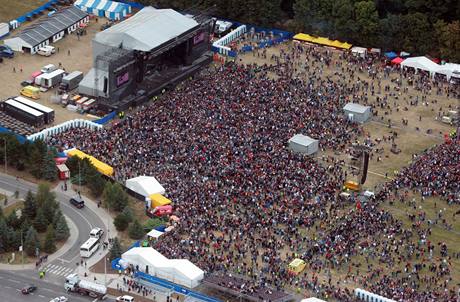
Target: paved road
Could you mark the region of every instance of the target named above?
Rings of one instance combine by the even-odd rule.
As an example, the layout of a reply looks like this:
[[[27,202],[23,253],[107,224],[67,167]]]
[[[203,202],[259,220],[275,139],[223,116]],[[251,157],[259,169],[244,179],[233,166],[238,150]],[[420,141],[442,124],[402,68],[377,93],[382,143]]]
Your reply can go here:
[[[59,295],[63,295],[68,296],[63,287],[65,276],[73,272],[77,269],[76,263],[80,261],[79,249],[80,245],[88,239],[90,230],[94,227],[102,227],[107,234],[105,225],[102,220],[97,214],[87,207],[82,209],[78,209],[69,204],[69,196],[62,192],[56,192],[57,199],[60,203],[61,209],[66,218],[70,218],[78,231],[78,237],[69,250],[56,259],[43,264],[46,269],[46,276],[44,281],[39,279],[37,270],[26,270],[13,272],[4,270],[0,270],[0,301],[47,301]],[[14,177],[0,173],[0,188],[12,192],[19,191],[20,197],[24,197],[29,190],[36,193],[37,185],[21,180],[17,181]],[[24,296],[18,291],[23,285],[28,283],[33,283],[39,286],[39,290],[33,296]],[[87,301],[91,299],[80,298],[80,296],[72,297],[71,301]]]

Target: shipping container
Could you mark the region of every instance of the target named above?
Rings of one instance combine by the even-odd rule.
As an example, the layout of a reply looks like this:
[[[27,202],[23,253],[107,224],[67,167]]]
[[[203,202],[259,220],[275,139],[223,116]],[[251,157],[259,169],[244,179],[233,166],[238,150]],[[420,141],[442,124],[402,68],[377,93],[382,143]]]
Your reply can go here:
[[[24,97],[18,96],[19,97],[15,97],[15,100],[25,105],[43,113],[45,116],[45,124],[49,124],[54,122],[55,114],[54,110],[48,107],[28,99]]]
[[[45,118],[43,113],[36,110],[25,105],[20,103],[13,99],[10,99],[2,103],[4,111],[9,115],[15,118],[20,121],[36,127],[40,127],[44,125]]]

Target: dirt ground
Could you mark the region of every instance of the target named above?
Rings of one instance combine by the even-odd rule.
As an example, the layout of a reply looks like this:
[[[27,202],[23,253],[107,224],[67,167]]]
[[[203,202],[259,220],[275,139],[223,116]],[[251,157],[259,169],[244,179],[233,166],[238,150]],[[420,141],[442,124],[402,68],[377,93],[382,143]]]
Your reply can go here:
[[[53,64],[58,67],[60,62],[67,72],[71,72],[77,70],[81,71],[85,74],[89,71],[92,66],[92,52],[91,41],[95,34],[100,31],[100,26],[107,21],[103,19],[99,19],[97,23],[95,19],[91,19],[89,26],[87,28],[87,34],[78,38],[75,34],[68,35],[59,41],[52,44],[57,49],[56,53],[49,57],[46,57],[35,54],[35,55],[16,53],[15,57],[11,59],[5,59],[0,66],[0,83],[2,83],[2,88],[0,91],[0,99],[5,99],[9,97],[18,95],[21,88],[20,83],[29,78],[32,72],[40,70],[44,65]],[[51,97],[57,93],[57,87],[44,93],[40,93],[40,98],[37,102],[55,109],[55,125],[71,119],[95,119],[84,115],[70,111],[57,104],[51,103]]]
[[[48,2],[48,0],[23,0],[19,1],[11,0],[2,0],[0,8],[0,22],[8,22],[31,11]]]

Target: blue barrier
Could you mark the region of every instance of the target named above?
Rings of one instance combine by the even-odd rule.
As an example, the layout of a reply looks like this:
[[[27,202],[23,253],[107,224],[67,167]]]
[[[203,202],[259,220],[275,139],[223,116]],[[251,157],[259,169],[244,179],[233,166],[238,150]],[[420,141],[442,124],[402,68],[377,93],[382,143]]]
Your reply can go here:
[[[21,144],[23,144],[25,143],[27,139],[25,137],[18,134],[7,128],[0,126],[0,133],[5,133],[7,134],[14,135]]]
[[[119,266],[119,260],[122,258],[117,258],[111,261],[111,268],[114,270],[121,270],[124,268],[122,268],[120,264]]]
[[[233,58],[237,56],[237,52],[236,51],[232,51],[232,50],[228,52],[228,56],[230,57],[234,57]]]
[[[51,0],[34,10],[31,11],[15,19],[19,22],[22,23],[26,21],[28,17],[32,17],[34,14],[39,13],[45,10],[49,7],[58,2],[58,0]]]
[[[113,111],[102,118],[94,121],[94,123],[100,124],[101,125],[105,124],[111,120],[115,118],[116,114],[116,113],[117,112]]]
[[[197,292],[192,291],[174,283],[164,280],[142,272],[138,271],[134,273],[134,276],[148,282],[173,290],[178,293],[185,295],[187,295],[205,302],[221,302],[220,300],[213,298]]]

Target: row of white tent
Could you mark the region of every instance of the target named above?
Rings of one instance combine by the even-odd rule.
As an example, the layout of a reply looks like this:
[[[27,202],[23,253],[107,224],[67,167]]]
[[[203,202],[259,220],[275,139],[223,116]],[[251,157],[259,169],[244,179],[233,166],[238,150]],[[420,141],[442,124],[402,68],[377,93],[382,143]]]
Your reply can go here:
[[[184,286],[189,288],[193,288],[199,285],[204,276],[204,271],[188,260],[186,259],[169,259],[151,247],[135,247],[122,254],[121,260],[119,262],[120,265],[125,268],[129,265],[132,265],[140,271],[159,278]]]
[[[434,62],[428,58],[424,56],[419,57],[414,57],[408,58],[401,62],[401,68],[408,67],[429,72],[431,77],[434,77],[435,74],[445,75],[449,81],[453,77],[460,78],[460,64],[448,63],[441,65]]]

